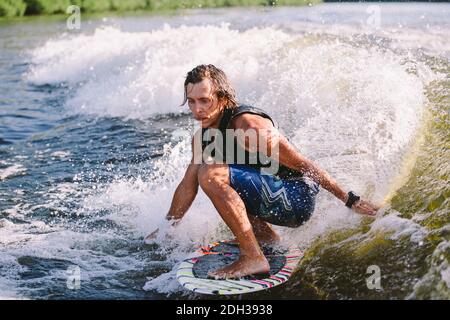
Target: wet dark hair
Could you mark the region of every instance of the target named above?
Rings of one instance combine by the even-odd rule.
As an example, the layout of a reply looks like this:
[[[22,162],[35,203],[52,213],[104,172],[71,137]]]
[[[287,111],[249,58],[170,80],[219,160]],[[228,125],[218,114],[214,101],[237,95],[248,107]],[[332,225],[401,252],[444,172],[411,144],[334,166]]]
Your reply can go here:
[[[213,87],[214,92],[217,96],[219,100],[226,100],[225,107],[231,109],[237,108],[238,104],[236,99],[236,95],[235,91],[227,77],[225,73],[220,69],[211,64],[207,65],[199,65],[187,73],[187,75],[184,84],[184,100],[181,105],[185,104],[187,100],[187,86],[189,83],[193,84],[197,84],[205,79],[209,79]]]

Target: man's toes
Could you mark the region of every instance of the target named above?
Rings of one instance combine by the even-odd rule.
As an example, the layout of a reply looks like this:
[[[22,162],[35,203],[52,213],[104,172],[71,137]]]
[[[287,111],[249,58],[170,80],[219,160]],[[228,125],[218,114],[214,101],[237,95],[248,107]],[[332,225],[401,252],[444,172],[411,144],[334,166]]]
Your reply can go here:
[[[208,272],[208,277],[212,278],[216,280],[226,279],[230,279],[239,278],[239,272],[235,273],[226,272],[222,270],[215,270],[217,271],[212,271]]]
[[[212,271],[208,272],[208,277],[211,278],[215,279],[216,280],[223,278],[223,274],[221,272],[217,271]]]

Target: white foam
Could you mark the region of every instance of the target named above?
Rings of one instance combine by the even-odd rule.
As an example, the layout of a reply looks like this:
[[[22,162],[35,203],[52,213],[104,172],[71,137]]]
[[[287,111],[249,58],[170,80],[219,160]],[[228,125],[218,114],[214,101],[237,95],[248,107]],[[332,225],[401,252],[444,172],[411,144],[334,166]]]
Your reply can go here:
[[[20,175],[23,175],[27,170],[26,168],[19,164],[15,164],[13,165],[3,169],[0,169],[0,180],[5,180],[5,179]]]
[[[28,80],[37,84],[66,82],[72,85],[83,83],[73,98],[67,104],[71,112],[135,118],[144,118],[156,113],[181,112],[180,104],[183,98],[183,83],[186,72],[196,65],[203,63],[213,63],[225,69],[232,79],[236,80],[237,85],[244,82],[252,82],[255,89],[259,87],[256,77],[262,61],[271,61],[272,51],[282,47],[290,37],[283,32],[273,29],[251,29],[242,33],[232,29],[227,25],[217,26],[198,26],[173,28],[166,24],[160,29],[149,32],[125,32],[113,27],[98,28],[93,35],[82,35],[69,39],[50,40],[43,46],[32,51],[33,67],[27,76]]]
[[[71,152],[69,151],[56,151],[50,154],[51,157],[64,159],[70,156],[71,154]]]
[[[165,273],[153,279],[149,278],[145,284],[142,290],[151,291],[156,291],[167,295],[171,294],[176,293],[186,294],[186,292],[176,280],[176,273],[175,268],[171,272]]]
[[[27,287],[33,279],[22,280],[20,274],[24,271],[28,271],[28,267],[20,264],[18,259],[25,256],[34,257],[38,259],[57,259],[67,262],[67,266],[78,266],[81,271],[81,287],[93,278],[100,277],[112,277],[117,273],[129,270],[141,269],[145,266],[138,260],[127,255],[120,256],[106,254],[111,242],[119,240],[120,236],[111,231],[105,230],[93,233],[74,232],[67,230],[61,226],[47,225],[42,222],[33,222],[29,224],[16,224],[2,220],[0,224],[0,246],[8,246],[8,251],[0,254],[0,262],[4,268],[1,269],[0,291],[3,296],[11,298],[25,298],[19,294],[16,295],[16,290],[22,283]],[[67,280],[67,270],[57,268],[45,270],[49,274],[40,276],[38,280],[41,283],[54,283],[56,279]]]
[[[157,228],[161,230],[158,240],[162,245],[171,246],[177,245],[180,253],[191,248],[193,244],[205,244],[213,238],[210,232],[214,233],[220,219],[213,206],[200,189],[198,194],[188,213],[177,227],[171,242],[161,242],[171,230],[165,220],[175,189],[183,174],[190,157],[188,152],[190,143],[186,140],[172,147],[166,145],[166,154],[155,163],[156,171],[152,172],[151,179],[145,181],[140,178],[132,180],[119,180],[108,185],[104,189],[86,198],[82,207],[83,212],[93,212],[99,209],[105,209],[112,212],[109,218],[129,228],[143,237]],[[176,256],[177,252],[172,254]]]
[[[409,237],[412,242],[421,244],[420,243],[428,233],[426,229],[420,225],[409,219],[399,217],[400,212],[394,212],[396,211],[391,209],[391,213],[375,220],[371,225],[370,233],[375,233],[379,232],[389,234],[387,237],[390,239],[394,240],[405,237]]]
[[[447,266],[445,269],[441,270],[440,274],[442,279],[445,283],[447,288],[450,290],[450,266]]]

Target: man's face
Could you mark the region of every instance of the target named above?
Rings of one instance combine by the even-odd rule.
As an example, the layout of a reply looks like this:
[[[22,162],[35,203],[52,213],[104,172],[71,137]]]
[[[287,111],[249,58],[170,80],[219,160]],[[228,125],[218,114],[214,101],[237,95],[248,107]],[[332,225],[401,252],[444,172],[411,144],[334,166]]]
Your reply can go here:
[[[217,95],[213,92],[213,88],[209,79],[205,79],[200,82],[195,84],[189,83],[187,86],[187,99],[189,107],[192,112],[195,119],[201,122],[201,128],[215,127],[217,129],[222,112],[223,104],[218,101]]]

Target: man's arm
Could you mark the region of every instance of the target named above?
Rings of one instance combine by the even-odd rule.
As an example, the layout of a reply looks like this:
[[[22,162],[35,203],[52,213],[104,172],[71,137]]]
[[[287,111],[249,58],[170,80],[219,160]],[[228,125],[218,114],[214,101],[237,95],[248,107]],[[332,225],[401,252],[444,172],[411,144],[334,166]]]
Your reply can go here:
[[[199,185],[198,182],[198,172],[200,164],[198,157],[201,156],[201,130],[198,130],[194,135],[191,141],[191,150],[192,154],[191,161],[182,180],[176,189],[172,201],[169,211],[166,217],[167,220],[174,220],[173,224],[175,224],[182,218],[189,208],[197,195]]]
[[[279,162],[288,167],[303,173],[321,185],[325,189],[334,195],[345,204],[348,199],[348,195],[326,171],[322,169],[316,164],[299,153],[289,142],[285,137],[280,134],[279,137]],[[352,204],[352,209],[358,213],[374,216],[379,207],[365,200],[361,199]]]
[[[182,180],[176,189],[172,201],[169,211],[166,217],[167,220],[174,220],[175,223],[181,219],[187,211],[196,197],[198,190],[198,180],[197,176],[198,174],[199,164],[190,163]]]
[[[200,165],[195,161],[194,154],[196,149],[194,147],[194,137],[192,143],[192,152],[193,156],[189,165],[182,180],[177,187],[174,193],[169,211],[165,218],[171,222],[172,226],[176,225],[183,217],[190,207],[194,200],[197,194],[198,190],[198,172]],[[160,229],[158,228],[145,237],[144,242],[147,243],[151,243],[156,237]]]
[[[326,171],[322,169],[312,161],[300,154],[286,138],[280,134],[278,141],[279,143],[279,153],[278,155],[280,164],[300,172],[309,177],[321,186],[343,202],[346,203],[348,199],[348,195]]]
[[[322,169],[312,161],[300,154],[288,140],[277,130],[273,126],[271,121],[262,117],[249,114],[245,114],[236,119],[235,124],[235,128],[239,128],[244,130],[252,129],[258,131],[258,137],[262,138],[257,145],[258,151],[267,151],[268,155],[278,160],[280,164],[302,173],[310,178],[339,199],[345,204],[348,199],[348,195],[326,171]],[[356,212],[364,214],[374,215],[379,208],[364,200],[358,200],[352,207]],[[245,148],[248,150],[252,149],[245,141]],[[278,154],[271,154],[276,151]]]

